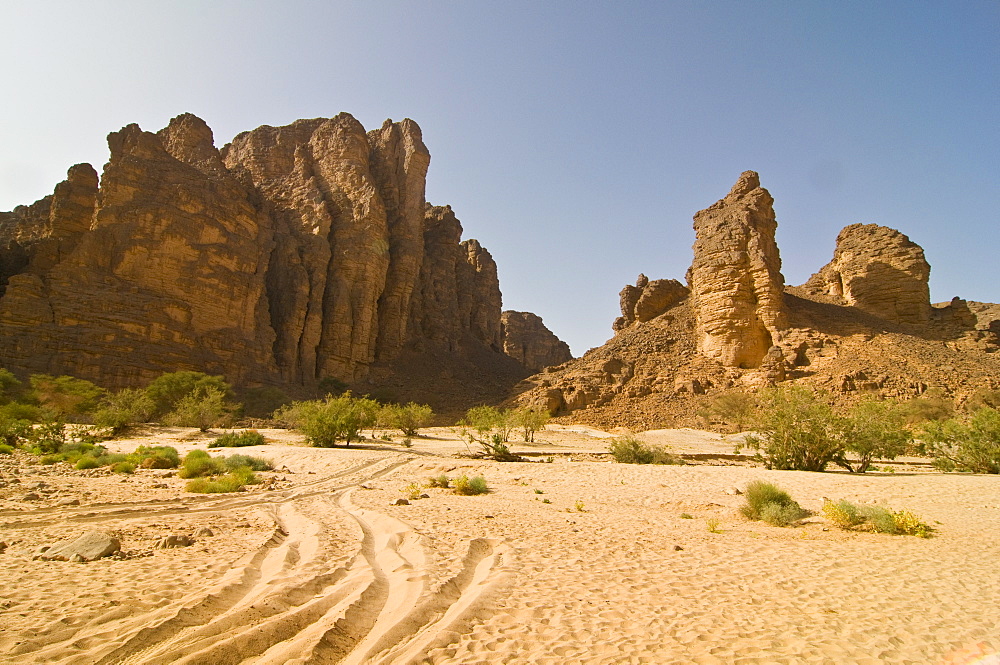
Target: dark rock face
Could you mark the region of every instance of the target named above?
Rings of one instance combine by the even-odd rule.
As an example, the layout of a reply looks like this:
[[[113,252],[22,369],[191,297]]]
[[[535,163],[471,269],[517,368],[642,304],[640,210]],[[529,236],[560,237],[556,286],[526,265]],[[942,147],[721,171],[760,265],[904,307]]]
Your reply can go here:
[[[560,364],[572,360],[573,356],[567,344],[554,335],[544,324],[541,318],[529,312],[504,311],[502,315],[504,334],[504,349],[506,354],[516,359],[527,369],[534,372],[540,371],[546,367]]]
[[[112,387],[139,384],[165,371],[191,369],[221,374],[237,384],[275,383],[308,386],[327,376],[349,381],[364,379],[373,363],[390,363],[403,351],[429,339],[457,354],[502,354],[501,298],[494,259],[476,240],[461,241],[462,227],[450,209],[428,206],[423,195],[430,157],[417,124],[408,119],[368,132],[346,112],[331,119],[300,120],[283,127],[264,126],[239,135],[220,151],[215,148],[211,131],[201,119],[184,113],[155,135],[132,125],[108,136],[111,156],[100,180],[88,164],[74,166],[52,196],[0,216],[0,365],[18,371],[73,374]]]

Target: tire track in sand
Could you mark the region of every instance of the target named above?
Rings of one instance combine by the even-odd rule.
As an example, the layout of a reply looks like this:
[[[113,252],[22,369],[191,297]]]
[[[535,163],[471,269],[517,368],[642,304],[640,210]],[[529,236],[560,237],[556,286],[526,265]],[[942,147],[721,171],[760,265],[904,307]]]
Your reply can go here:
[[[44,650],[64,654],[68,643],[80,654],[62,662],[101,665],[165,664],[260,665],[326,663],[396,665],[415,662],[432,648],[452,642],[456,631],[485,603],[510,568],[511,548],[505,542],[483,539],[472,540],[458,575],[429,591],[424,538],[406,523],[383,513],[358,507],[350,500],[357,484],[386,475],[408,462],[409,458],[374,469],[375,463],[366,464],[292,490],[265,503],[276,525],[270,539],[254,552],[249,553],[209,589],[198,591],[171,605],[146,614],[90,627]],[[330,516],[341,510],[355,520],[362,534],[359,551],[339,566],[324,543],[324,534],[341,527]],[[254,503],[243,498],[204,505],[201,510],[221,511]],[[338,485],[336,480],[363,471],[364,479]],[[44,653],[31,654],[44,660]]]

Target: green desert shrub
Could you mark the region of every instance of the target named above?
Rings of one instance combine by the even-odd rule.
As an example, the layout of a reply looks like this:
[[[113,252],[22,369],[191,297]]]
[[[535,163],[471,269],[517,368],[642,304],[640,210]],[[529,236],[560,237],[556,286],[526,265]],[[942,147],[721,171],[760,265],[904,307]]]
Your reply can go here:
[[[183,459],[180,470],[178,472],[178,476],[182,478],[192,478],[219,475],[226,471],[225,463],[222,459],[213,457],[203,450],[196,449],[188,453]]]
[[[14,448],[12,446],[5,444],[0,444],[0,454],[8,455],[13,453]]]
[[[831,407],[810,390],[802,387],[792,386],[774,388],[761,393],[751,425],[756,434],[746,436],[743,446],[737,446],[737,452],[744,446],[758,451],[756,457],[770,469],[788,469],[812,471],[823,471],[829,463],[843,459],[845,449],[843,419],[835,414]]]
[[[343,394],[348,391],[349,385],[343,381],[334,377],[324,377],[318,381],[318,389],[320,397],[327,396],[338,396]]]
[[[831,501],[827,499],[822,509],[822,514],[836,526],[842,529],[853,529],[897,535],[910,535],[927,538],[933,535],[934,529],[910,511],[906,510],[893,511],[883,506],[865,504],[857,505],[845,500]]]
[[[196,493],[225,493],[241,491],[246,485],[257,484],[261,481],[252,470],[246,467],[240,467],[222,475],[214,478],[201,477],[195,478],[187,483],[185,491]]]
[[[144,390],[128,388],[116,392],[105,394],[100,404],[93,414],[93,420],[96,425],[110,430],[112,436],[119,436],[133,426],[139,423],[145,422],[153,415],[155,408],[154,400]]]
[[[428,426],[431,422],[434,414],[432,408],[427,405],[410,402],[405,405],[387,405],[382,408],[387,410],[384,416],[389,426],[401,430],[404,436],[415,436],[420,428]]]
[[[124,474],[133,474],[136,468],[134,463],[129,461],[122,461],[114,463],[110,466],[110,470],[115,473]]]
[[[225,400],[231,396],[231,386],[220,376],[211,376],[201,372],[191,371],[179,371],[163,374],[152,381],[145,389],[147,396],[153,401],[154,409],[153,416],[161,418],[172,412],[176,411],[182,400],[193,393],[206,394],[209,390],[221,392]]]
[[[543,430],[550,419],[550,415],[547,410],[540,408],[521,407],[513,411],[511,415],[515,426],[522,431],[524,442],[533,442],[535,433]]]
[[[35,397],[39,403],[57,417],[73,422],[82,420],[97,408],[99,402],[105,391],[89,381],[69,376],[53,376],[45,374],[34,374],[28,378]]]
[[[489,492],[489,489],[483,476],[475,476],[470,479],[467,475],[461,475],[453,481],[454,493],[461,495],[481,495]]]
[[[610,442],[609,450],[615,462],[633,464],[666,464],[675,465],[684,464],[683,459],[671,452],[668,447],[648,444],[633,437],[617,437]]]
[[[79,470],[83,470],[97,468],[101,467],[100,461],[95,456],[86,455],[79,458],[74,467]]]
[[[49,454],[58,453],[67,442],[67,436],[64,423],[60,421],[48,421],[37,425],[27,430],[23,442],[30,452],[37,454]]]
[[[361,440],[361,430],[372,425],[376,420],[380,406],[372,399],[351,397],[349,393],[337,397],[329,396],[322,400],[295,402],[282,408],[275,414],[277,418],[286,422],[303,433],[311,445],[321,447],[334,447],[342,439],[349,447],[351,440]]]
[[[846,452],[851,452],[857,457],[857,461],[850,461],[843,454],[834,461],[852,472],[865,473],[876,459],[891,460],[905,453],[912,443],[912,434],[906,427],[906,413],[898,402],[890,401],[883,401],[868,399],[857,404],[841,422],[843,429],[841,437]]]
[[[927,422],[941,421],[953,417],[955,410],[954,402],[937,389],[932,389],[925,392],[923,396],[914,398],[904,403],[902,407],[907,424],[916,425]]]
[[[266,445],[266,440],[260,433],[255,430],[246,430],[239,432],[227,432],[217,438],[208,445],[209,448],[228,447],[245,447],[262,445]]]
[[[264,458],[238,454],[225,456],[224,463],[226,468],[231,471],[244,467],[256,471],[268,471],[273,469],[272,463],[268,460]]]
[[[718,395],[712,398],[707,408],[707,414],[735,427],[737,431],[743,431],[746,425],[751,422],[756,405],[756,400],[753,394],[737,391],[730,391]]]
[[[130,461],[144,468],[162,469],[177,468],[180,464],[180,458],[177,450],[170,446],[139,446],[133,453],[128,456]]]
[[[197,427],[202,431],[207,431],[212,427],[223,426],[230,421],[236,406],[226,401],[226,393],[215,387],[197,388],[183,397],[177,402],[173,410],[164,417],[164,421],[169,425],[185,427]]]
[[[978,473],[995,474],[1000,473],[1000,411],[989,407],[982,407],[965,420],[957,418],[927,423],[923,429],[921,436],[923,452],[934,457],[936,466],[944,470],[957,470]]]
[[[434,477],[429,478],[427,486],[433,488],[450,488],[451,479],[445,474],[441,474],[441,475]]]
[[[490,406],[477,406],[468,410],[465,417],[459,423],[465,436],[472,438],[478,443],[491,439],[493,433],[497,434],[503,443],[509,442],[510,433],[515,427],[513,412],[509,410],[503,410]]]
[[[808,514],[787,492],[768,482],[758,480],[750,482],[744,491],[745,501],[740,508],[740,512],[749,519],[757,521],[764,521],[777,526],[788,526],[803,518]]]

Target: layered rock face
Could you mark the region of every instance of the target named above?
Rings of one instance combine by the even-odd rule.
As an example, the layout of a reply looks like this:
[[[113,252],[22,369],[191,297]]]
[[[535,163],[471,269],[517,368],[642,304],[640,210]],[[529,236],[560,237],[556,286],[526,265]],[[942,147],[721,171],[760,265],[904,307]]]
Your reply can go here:
[[[557,365],[572,360],[573,356],[568,345],[553,334],[544,324],[541,318],[531,312],[503,311],[501,319],[504,331],[504,352],[517,360],[527,369],[534,372],[540,371],[546,367]]]
[[[844,303],[894,323],[926,325],[931,319],[931,307],[928,281],[930,269],[922,248],[899,231],[874,224],[853,224],[844,228],[838,235],[833,260],[810,278],[804,286],[810,292],[838,297]]]
[[[745,171],[728,195],[694,217],[695,241],[693,262],[688,272],[692,306],[695,310],[698,348],[703,355],[730,367],[753,368],[759,365],[781,330],[788,326],[783,296],[784,280],[780,271],[781,263],[775,239],[776,224],[772,197],[760,184],[757,172]]]
[[[73,374],[109,386],[134,385],[165,371],[191,369],[222,374],[237,384],[273,383],[308,386],[327,376],[350,382],[364,377],[374,363],[389,363],[406,348],[417,349],[427,341],[456,354],[502,354],[501,298],[494,259],[474,240],[461,241],[462,227],[450,209],[426,205],[423,188],[430,157],[414,121],[390,122],[369,133],[350,115],[299,121],[283,127],[263,127],[241,134],[220,151],[214,147],[211,129],[200,119],[185,113],[155,135],[132,125],[108,136],[112,155],[99,182],[90,165],[76,165],[51,196],[0,217],[0,365],[16,370]]]

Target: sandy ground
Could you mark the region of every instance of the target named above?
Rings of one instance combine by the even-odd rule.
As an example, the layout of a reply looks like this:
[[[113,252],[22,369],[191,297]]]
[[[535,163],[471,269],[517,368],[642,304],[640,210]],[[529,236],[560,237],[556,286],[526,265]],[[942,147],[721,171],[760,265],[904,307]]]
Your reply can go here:
[[[664,430],[642,434],[690,457],[690,465],[658,467],[613,464],[604,453],[611,434],[580,426],[552,426],[532,445],[514,444],[533,461],[503,464],[465,458],[466,446],[447,427],[429,430],[411,446],[370,442],[347,449],[309,449],[295,433],[262,429],[270,445],[221,451],[268,457],[277,469],[264,485],[233,495],[194,495],[183,491],[185,480],[152,470],[125,476],[27,464],[21,456],[0,458],[0,539],[9,545],[0,556],[0,663],[235,663],[989,663],[1000,644],[1000,477],[937,473],[915,460],[863,476],[765,470],[733,455],[733,438],[691,430]],[[729,493],[755,479],[768,479],[790,492],[804,507],[818,511],[825,496],[911,509],[938,529],[931,539],[840,531],[816,515],[794,529],[747,521],[737,513],[742,497]],[[123,554],[89,563],[32,560],[38,547],[94,529],[109,531],[121,539]],[[432,487],[409,505],[392,505],[408,485],[441,474],[485,476],[492,493],[468,497]],[[209,441],[195,430],[159,429],[149,435],[108,445],[126,451],[140,444],[174,445],[183,453]],[[193,533],[205,526],[213,532],[185,548],[153,549],[161,536]]]

